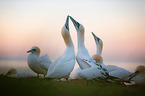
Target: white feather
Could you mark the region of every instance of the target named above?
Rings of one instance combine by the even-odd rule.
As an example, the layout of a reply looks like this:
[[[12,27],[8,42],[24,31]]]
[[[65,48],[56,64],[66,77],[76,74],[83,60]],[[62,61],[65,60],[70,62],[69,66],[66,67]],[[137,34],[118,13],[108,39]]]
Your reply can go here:
[[[115,66],[116,65],[106,65],[107,68],[109,72],[109,75],[112,76],[116,77],[121,79],[128,80],[128,79],[131,74],[132,73],[127,70],[123,68]]]
[[[48,55],[45,55],[41,57],[39,57],[36,55],[32,53],[31,52],[28,56],[27,62],[28,60],[28,66],[35,72],[39,74],[46,74],[49,66],[51,63],[50,58],[49,60]],[[47,61],[47,59],[48,59],[48,60]],[[48,63],[48,61],[49,61],[49,62]]]
[[[36,77],[36,75],[30,73],[24,72],[19,72],[13,75],[9,75],[8,77],[23,78],[30,77]]]

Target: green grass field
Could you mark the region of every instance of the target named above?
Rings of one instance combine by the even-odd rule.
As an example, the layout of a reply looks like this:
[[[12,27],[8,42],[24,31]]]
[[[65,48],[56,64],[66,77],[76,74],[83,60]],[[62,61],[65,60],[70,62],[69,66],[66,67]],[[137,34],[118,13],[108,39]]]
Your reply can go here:
[[[88,82],[88,84],[86,80],[72,80],[68,82],[66,81],[57,81],[53,79],[39,78],[18,78],[20,79],[15,78],[11,78],[0,75],[0,85],[1,91],[0,89],[2,95],[1,96],[40,96],[103,96],[107,95],[112,96],[136,96],[145,94],[145,86],[137,85],[131,85],[127,86],[120,84],[113,83],[109,83],[104,81],[96,81]]]

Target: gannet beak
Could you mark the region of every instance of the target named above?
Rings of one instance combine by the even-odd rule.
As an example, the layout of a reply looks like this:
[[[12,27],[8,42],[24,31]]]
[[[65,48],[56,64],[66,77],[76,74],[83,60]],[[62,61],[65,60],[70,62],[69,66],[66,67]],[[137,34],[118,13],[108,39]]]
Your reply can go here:
[[[92,32],[91,32],[96,42],[98,41],[99,43],[100,38],[99,38]]]
[[[80,25],[80,23],[75,20],[70,16],[70,18],[72,21],[77,31],[79,29]]]
[[[68,31],[69,31],[69,16],[68,14],[66,21],[65,26]]]
[[[28,53],[33,52],[31,51],[33,50],[29,50],[29,51],[26,52]]]
[[[134,77],[139,74],[139,71],[135,71],[137,72],[132,73],[129,79],[130,80]]]

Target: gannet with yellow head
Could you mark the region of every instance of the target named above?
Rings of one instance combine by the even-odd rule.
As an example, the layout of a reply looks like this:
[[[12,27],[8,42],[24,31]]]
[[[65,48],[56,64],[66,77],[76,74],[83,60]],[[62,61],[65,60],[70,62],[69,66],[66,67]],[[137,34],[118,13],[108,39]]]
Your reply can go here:
[[[61,31],[61,34],[63,38],[66,45],[66,48],[63,54],[61,55],[63,56],[58,57],[50,66],[48,71],[46,77],[53,78],[61,79],[62,78],[66,78],[66,80],[67,80],[74,67],[75,63],[75,56],[74,47],[69,31],[69,23],[68,25],[69,21],[69,16],[67,16],[66,22]]]
[[[32,71],[33,71],[38,74],[36,75],[39,76],[39,74],[43,74],[45,78],[45,76],[48,70],[48,68],[52,62],[51,61],[49,58],[48,54],[42,55],[44,56],[39,57],[40,53],[40,49],[36,46],[34,46],[31,48],[32,49],[26,52],[31,54],[28,55],[27,61],[28,65]]]
[[[89,54],[89,53],[85,46],[84,41],[84,34],[85,30],[82,24],[81,24],[75,20],[70,16],[70,18],[72,21],[74,25],[77,32],[78,46],[78,50],[77,54],[76,59],[79,65],[81,70],[79,70],[78,74],[80,77],[90,80],[88,79],[92,79],[96,78],[101,77],[105,78],[107,74],[106,74],[104,70],[102,70],[102,68],[101,64],[98,63],[92,58],[91,57]]]
[[[139,65],[135,70],[135,71],[132,75],[130,79],[130,80],[133,79],[136,84],[145,85],[145,66]]]
[[[32,77],[36,77],[36,75],[26,72],[16,72],[18,71],[14,68],[13,68],[9,69],[9,70],[6,74],[5,76],[17,78],[21,78]]]
[[[92,32],[92,34],[95,40],[97,51],[96,49],[96,54],[91,57],[95,60],[97,61],[95,62],[99,62],[101,64],[103,65],[101,66],[105,67],[103,68],[108,70],[106,71],[108,71],[110,76],[112,76],[122,79],[127,80],[128,78],[131,74],[132,73],[127,70],[123,68],[115,66],[116,65],[105,65],[103,62],[103,57],[101,56],[103,47],[103,41]]]

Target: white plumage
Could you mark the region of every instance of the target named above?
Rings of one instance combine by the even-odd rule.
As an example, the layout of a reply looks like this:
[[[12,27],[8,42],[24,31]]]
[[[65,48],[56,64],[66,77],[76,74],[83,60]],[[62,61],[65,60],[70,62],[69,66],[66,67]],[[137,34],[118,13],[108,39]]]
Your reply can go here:
[[[68,79],[68,78],[74,67],[75,63],[75,57],[74,46],[70,36],[69,29],[69,24],[68,26],[69,20],[69,16],[67,16],[66,22],[62,29],[61,33],[63,38],[66,45],[66,48],[63,54],[61,55],[63,56],[58,57],[50,66],[48,71],[46,77],[52,78],[56,78],[61,79],[59,78],[64,78]]]
[[[131,74],[132,73],[127,70],[123,68],[115,66],[116,65],[104,65],[102,56],[101,56],[103,45],[103,41],[99,38],[92,32],[93,37],[94,37],[97,48],[96,55],[95,54],[92,58],[95,60],[97,61],[95,62],[101,62],[99,63],[103,64],[103,65],[106,70],[106,67],[108,71],[110,76],[113,76],[121,79],[128,80],[128,79]]]
[[[40,50],[37,46],[33,46],[35,47],[32,47],[30,51],[26,51],[28,52],[26,53],[31,52],[28,56],[27,60],[28,64],[28,65],[32,71],[36,72],[37,74],[38,77],[39,75],[40,74],[44,74],[44,76],[45,76],[51,63],[52,63],[50,59],[49,58],[48,54],[42,55],[44,56],[39,57],[40,51]]]
[[[128,80],[130,75],[131,75],[131,72],[123,68],[115,66],[116,65],[106,65],[107,68],[109,72],[109,75],[112,76],[125,80]]]
[[[135,70],[135,71],[132,75],[130,79],[133,79],[136,84],[145,85],[145,66],[139,65]]]
[[[83,25],[79,23],[70,16],[70,18],[72,21],[75,27],[77,32],[78,42],[78,50],[77,54],[76,59],[81,69],[81,70],[78,71],[78,75],[82,77],[82,78],[89,79],[93,79],[99,77],[105,77],[106,74],[104,70],[102,70],[101,66],[102,68],[101,64],[97,63],[96,62],[95,60],[90,57],[89,53],[84,44],[84,29]]]
[[[6,76],[10,77],[19,78],[33,77],[36,77],[36,75],[30,73],[24,72],[17,72],[16,69],[12,68],[7,72]]]

